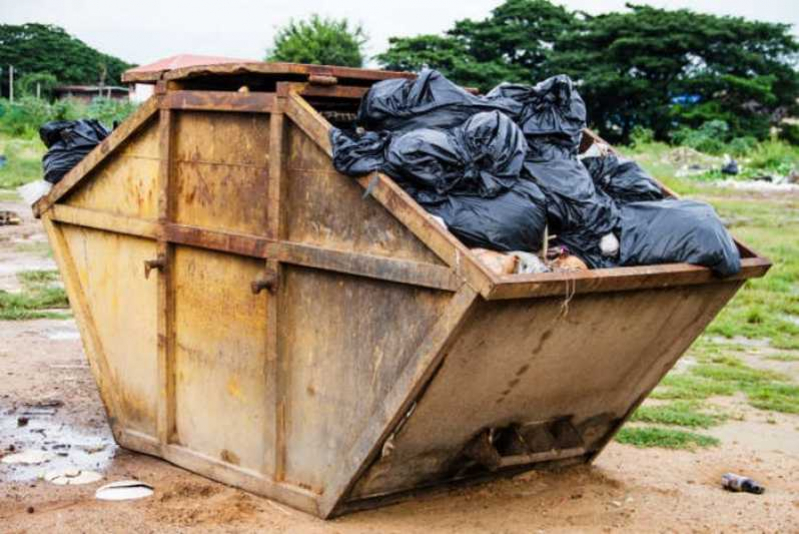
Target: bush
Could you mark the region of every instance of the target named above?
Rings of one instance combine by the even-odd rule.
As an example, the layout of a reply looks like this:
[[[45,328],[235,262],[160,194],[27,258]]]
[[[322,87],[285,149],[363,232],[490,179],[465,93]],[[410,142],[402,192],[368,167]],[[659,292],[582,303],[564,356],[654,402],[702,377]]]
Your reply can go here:
[[[752,136],[745,136],[743,137],[737,137],[731,140],[728,144],[728,152],[736,156],[744,156],[754,149],[758,142],[756,138]]]
[[[135,110],[136,105],[126,100],[122,101],[105,98],[96,98],[88,105],[80,101],[68,99],[49,103],[45,100],[27,96],[13,102],[4,99],[0,100],[0,131],[15,137],[33,138],[38,135],[38,130],[42,124],[54,120],[75,120],[83,118],[89,118],[98,119],[109,127],[113,126],[115,122],[120,122]]]
[[[651,129],[639,126],[635,126],[632,130],[630,137],[631,143],[630,143],[633,148],[640,147],[650,144],[654,141],[654,131]]]
[[[30,138],[37,135],[39,126],[50,119],[51,115],[50,107],[46,101],[30,97],[24,97],[14,102],[4,101],[0,102],[0,106],[3,110],[0,120],[0,130],[13,136]]]
[[[784,142],[780,141],[768,141],[757,144],[749,154],[750,158],[749,165],[753,168],[771,172],[781,175],[786,175],[794,168],[799,167],[799,150]]]
[[[704,122],[701,127],[697,129],[693,129],[682,127],[672,134],[672,143],[693,148],[701,152],[717,155],[725,152],[727,149],[726,141],[728,136],[729,128],[725,121],[717,120]]]
[[[95,98],[89,106],[87,112],[87,117],[97,119],[101,122],[110,127],[114,127],[116,123],[122,122],[128,116],[136,109],[136,104],[128,100],[119,100],[104,98]]]
[[[799,146],[799,124],[783,123],[780,128],[779,134],[779,138],[784,141],[790,144],[795,146]]]

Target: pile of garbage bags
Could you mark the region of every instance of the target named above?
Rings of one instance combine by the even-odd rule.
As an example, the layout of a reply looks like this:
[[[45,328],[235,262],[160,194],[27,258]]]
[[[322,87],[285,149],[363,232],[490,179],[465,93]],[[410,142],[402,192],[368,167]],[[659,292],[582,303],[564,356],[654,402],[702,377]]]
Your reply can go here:
[[[590,268],[684,262],[707,266],[719,275],[727,276],[740,271],[740,253],[711,206],[700,202],[666,199],[660,185],[635,163],[617,156],[609,147],[594,145],[581,155],[582,132],[586,125],[586,107],[570,77],[559,75],[535,85],[501,84],[482,97],[469,93],[434,70],[424,70],[415,80],[395,79],[378,82],[363,97],[353,129],[332,128],[331,135],[336,170],[355,177],[377,171],[389,176],[469,247],[519,254],[536,253],[551,247],[576,256]]]
[[[86,119],[73,121],[52,121],[45,124],[39,129],[39,134],[42,141],[48,149],[43,159],[44,180],[52,184],[56,184],[96,146],[109,135],[110,131],[98,121],[93,119]]]

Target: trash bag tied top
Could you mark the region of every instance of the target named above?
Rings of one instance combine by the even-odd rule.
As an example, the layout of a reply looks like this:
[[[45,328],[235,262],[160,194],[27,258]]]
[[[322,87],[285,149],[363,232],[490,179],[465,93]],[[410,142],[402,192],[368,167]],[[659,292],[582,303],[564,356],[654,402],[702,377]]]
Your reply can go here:
[[[586,108],[584,102],[567,75],[558,75],[532,86],[517,84],[502,84],[490,91],[486,98],[510,110],[510,116],[520,125],[529,145],[528,158],[535,160],[548,159],[555,157],[576,156],[582,139],[582,131],[586,125]]]
[[[656,200],[660,200],[664,198],[661,186],[634,161],[619,157],[614,154],[608,154],[604,156],[582,158],[582,162],[589,172],[597,188],[603,191],[615,201],[621,203]]]
[[[109,135],[110,131],[98,121],[93,119],[72,121],[54,121],[44,124],[39,131],[40,138],[48,149],[42,160],[45,180],[53,184],[58,182],[96,146]]]
[[[422,128],[436,128],[447,129],[459,126],[472,115],[484,111],[497,111],[512,112],[501,102],[473,95],[450,81],[437,71],[425,69],[414,80],[402,79],[384,80],[373,85],[362,99],[358,114],[358,124],[368,130],[377,131],[405,132]]]
[[[519,128],[504,114],[495,111],[479,113],[469,118],[459,127],[448,130],[424,128],[399,135],[392,140],[386,155],[386,163],[383,170],[405,188],[415,190],[417,195],[427,203],[444,200],[447,195],[475,195],[491,199],[509,188],[519,177],[527,150],[527,144]]]

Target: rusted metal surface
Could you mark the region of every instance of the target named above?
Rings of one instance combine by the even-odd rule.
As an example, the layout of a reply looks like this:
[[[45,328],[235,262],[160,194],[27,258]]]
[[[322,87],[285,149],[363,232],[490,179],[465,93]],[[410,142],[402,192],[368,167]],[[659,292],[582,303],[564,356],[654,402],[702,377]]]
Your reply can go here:
[[[762,276],[771,264],[741,244],[744,269],[739,276],[721,280],[704,268],[681,264],[539,275],[501,276],[494,274],[387,176],[376,174],[355,181],[332,168],[329,124],[314,106],[351,114],[370,82],[406,74],[328,67],[279,64],[234,64],[178,70],[165,74],[158,92],[37,204],[55,252],[115,438],[123,446],[157,456],[204,475],[327,517],[413,495],[420,488],[484,480],[533,468],[570,465],[590,461],[747,277]],[[264,91],[236,92],[239,76],[246,76]]]

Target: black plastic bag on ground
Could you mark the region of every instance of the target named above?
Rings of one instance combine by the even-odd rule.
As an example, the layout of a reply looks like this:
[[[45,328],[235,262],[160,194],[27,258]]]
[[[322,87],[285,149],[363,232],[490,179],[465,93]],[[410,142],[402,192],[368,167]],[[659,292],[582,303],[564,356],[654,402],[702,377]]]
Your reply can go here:
[[[42,160],[45,180],[54,184],[58,182],[96,146],[109,135],[110,131],[98,121],[93,119],[72,121],[55,121],[46,123],[39,130],[40,138],[48,149]]]
[[[732,238],[711,206],[698,201],[666,199],[668,200],[630,203],[621,207],[621,232],[620,265],[627,266],[684,262],[708,267],[721,276],[729,276],[738,273],[741,267],[739,252]]]
[[[450,130],[428,129],[419,129],[394,137],[387,152],[384,171],[405,188],[411,188],[419,191],[419,195],[424,194],[427,201],[443,200],[448,195],[476,195],[482,197],[494,197],[506,190],[518,179],[524,163],[527,147],[524,137],[517,125],[505,115],[497,111],[475,114],[461,126]]]
[[[576,155],[582,138],[582,131],[586,124],[586,110],[584,102],[568,76],[558,75],[543,81],[534,86],[515,84],[501,84],[488,93],[486,99],[506,108],[510,108],[509,115],[520,125],[529,145],[531,157],[542,158],[560,157],[565,154]],[[559,149],[556,154],[551,152],[553,148]]]
[[[571,157],[565,157],[539,161],[528,160],[525,164],[525,175],[536,182],[546,197],[548,218],[551,235],[556,235],[560,243],[566,245],[572,253],[580,257],[592,268],[610,267],[614,261],[603,256],[600,249],[600,241],[603,236],[614,231],[618,226],[620,214],[618,208],[611,198],[596,188],[588,172],[578,159]]]
[[[378,131],[405,132],[421,128],[453,128],[460,125],[472,115],[485,111],[511,111],[499,101],[494,101],[473,95],[449,80],[437,71],[425,69],[414,79],[393,79],[381,81],[373,85],[362,99],[358,114],[358,124],[368,130]]]
[[[589,172],[596,186],[617,202],[622,203],[645,201],[660,200],[664,198],[662,189],[653,178],[634,161],[620,158],[613,154],[603,156],[593,157],[586,157],[581,160]]]
[[[451,196],[438,203],[429,204],[419,201],[428,212],[443,219],[448,229],[466,245],[471,248],[476,247],[502,251],[515,251],[536,252],[541,249],[546,220],[546,199],[536,184],[526,180],[520,180],[507,191],[493,198],[484,198],[476,196]]]

